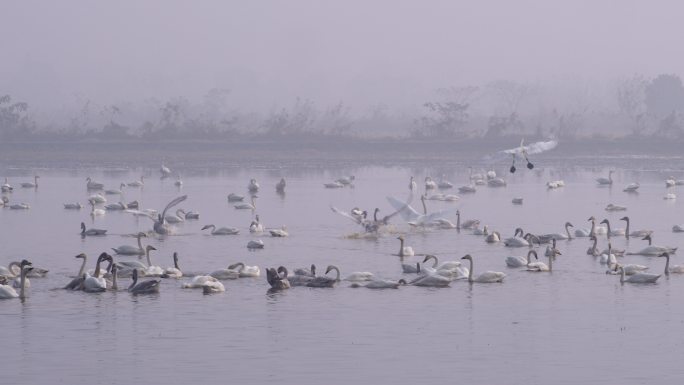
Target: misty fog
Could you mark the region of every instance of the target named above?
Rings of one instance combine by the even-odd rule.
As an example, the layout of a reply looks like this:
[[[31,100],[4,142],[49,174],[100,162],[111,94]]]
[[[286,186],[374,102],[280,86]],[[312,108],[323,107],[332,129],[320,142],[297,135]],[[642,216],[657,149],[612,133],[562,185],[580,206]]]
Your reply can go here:
[[[0,65],[0,127],[4,141],[67,136],[108,140],[144,137],[157,139],[310,134],[361,137],[440,137],[473,138],[514,135],[567,138],[644,136],[680,138],[684,132],[684,88],[679,77],[684,67],[684,56],[679,49],[681,3],[673,1],[650,3],[635,1],[494,1],[472,2],[434,1],[362,1],[328,2],[298,0],[294,1],[233,2],[127,1],[100,4],[87,1],[39,2],[6,2],[0,15],[0,33],[5,37]]]

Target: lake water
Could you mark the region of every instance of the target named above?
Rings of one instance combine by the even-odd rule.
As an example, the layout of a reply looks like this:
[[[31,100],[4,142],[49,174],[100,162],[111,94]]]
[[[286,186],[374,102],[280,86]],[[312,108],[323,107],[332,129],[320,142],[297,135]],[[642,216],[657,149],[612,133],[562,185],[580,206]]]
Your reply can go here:
[[[560,242],[553,273],[533,273],[505,267],[505,256],[521,255],[527,251],[484,242],[483,237],[453,230],[414,231],[398,217],[392,221],[417,253],[434,253],[442,260],[458,260],[467,252],[475,257],[475,273],[487,270],[503,271],[508,275],[502,284],[471,284],[460,280],[443,289],[404,286],[397,290],[354,289],[344,280],[334,289],[293,288],[273,295],[267,292],[264,268],[338,265],[343,276],[356,271],[369,271],[383,278],[404,279],[397,256],[397,233],[374,239],[353,239],[358,225],[330,211],[330,204],[347,211],[356,206],[385,215],[393,211],[384,197],[407,198],[409,175],[420,181],[429,174],[438,179],[443,172],[457,187],[467,183],[466,167],[417,165],[410,167],[258,167],[245,164],[231,168],[188,167],[181,170],[184,186],[177,189],[172,178],[160,181],[157,169],[99,167],[95,164],[77,168],[5,166],[3,171],[15,188],[9,200],[29,203],[31,210],[0,210],[1,265],[23,258],[51,271],[46,279],[32,279],[27,300],[0,300],[2,384],[218,383],[410,383],[547,384],[584,383],[605,384],[678,383],[684,376],[680,360],[684,351],[684,276],[672,275],[650,285],[620,284],[595,257],[587,255],[588,238]],[[588,217],[609,218],[613,227],[625,227],[619,218],[629,214],[633,229],[654,229],[654,245],[681,246],[684,235],[671,232],[672,225],[684,222],[679,201],[664,200],[664,179],[670,172],[682,180],[682,161],[624,159],[606,161],[618,167],[613,188],[597,188],[593,178],[607,175],[607,168],[587,161],[559,161],[509,175],[507,188],[479,187],[476,194],[464,195],[455,203],[428,201],[428,210],[459,209],[464,219],[477,218],[507,238],[519,226],[532,233],[562,232],[566,220],[581,228],[589,228]],[[180,207],[200,212],[200,220],[179,224],[176,235],[145,239],[159,250],[151,254],[155,265],[172,266],[171,254],[178,251],[184,272],[207,273],[238,261],[262,267],[262,277],[225,281],[226,292],[212,295],[179,287],[188,278],[163,280],[160,295],[134,296],[124,291],[93,294],[60,290],[81,266],[74,256],[82,252],[89,254],[92,268],[97,254],[123,244],[136,244],[130,233],[151,230],[152,220],[114,211],[92,220],[87,207],[77,212],[62,209],[63,202],[86,202],[85,177],[90,176],[112,188],[145,174],[145,188],[126,188],[126,201],[139,200],[142,207],[160,209],[177,195],[189,195]],[[266,227],[288,226],[289,238],[258,237],[247,232],[253,212],[234,209],[225,197],[231,192],[246,194],[246,183],[254,176],[261,185],[256,209]],[[642,263],[661,274],[665,262],[661,257],[625,256],[620,263]],[[238,236],[211,236],[199,230],[206,224],[241,228]],[[324,189],[322,184],[351,173],[356,176],[354,188]],[[79,237],[79,222],[109,230],[107,237]],[[646,245],[645,241],[615,237],[612,247],[637,251]],[[18,188],[35,173],[41,174],[38,190]],[[251,239],[264,239],[265,249],[251,252],[245,246]],[[278,196],[273,188],[282,175],[288,182],[285,196]],[[564,178],[567,187],[548,191],[544,182]],[[605,212],[608,202],[628,206],[627,212]],[[623,193],[624,185],[640,181],[639,194]],[[524,205],[511,205],[513,197],[523,197]],[[680,256],[674,255],[671,263],[684,264]],[[598,245],[603,250],[607,241],[602,235]],[[408,263],[422,262],[422,257],[412,257]],[[121,278],[121,288],[131,282]]]

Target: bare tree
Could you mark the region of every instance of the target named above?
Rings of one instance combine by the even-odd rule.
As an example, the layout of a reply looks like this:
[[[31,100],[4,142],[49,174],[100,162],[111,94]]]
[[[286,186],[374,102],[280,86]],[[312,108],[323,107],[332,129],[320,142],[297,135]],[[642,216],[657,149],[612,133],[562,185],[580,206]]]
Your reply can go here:
[[[646,110],[645,99],[645,93],[647,82],[642,75],[637,74],[633,76],[622,80],[617,89],[617,102],[621,113],[628,117],[633,124],[631,128],[632,133],[636,135],[642,134],[645,128],[644,119],[644,114]]]

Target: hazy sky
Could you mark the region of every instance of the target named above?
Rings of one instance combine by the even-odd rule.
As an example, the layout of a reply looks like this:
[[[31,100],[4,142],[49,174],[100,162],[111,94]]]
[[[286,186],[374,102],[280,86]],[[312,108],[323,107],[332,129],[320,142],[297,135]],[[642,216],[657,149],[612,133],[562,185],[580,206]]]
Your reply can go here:
[[[389,102],[398,105],[414,102],[431,89],[442,86],[476,84],[503,78],[533,82],[569,81],[576,78],[598,80],[633,74],[684,73],[684,51],[682,47],[684,4],[678,1],[573,0],[429,1],[366,0],[200,1],[138,0],[114,1],[3,1],[0,26],[3,50],[0,62],[0,94],[9,93],[30,102],[34,108],[64,105],[80,97],[106,102],[175,96],[199,97],[212,87],[232,88],[234,102],[264,107],[289,103],[296,95],[327,103],[341,100],[359,104]]]

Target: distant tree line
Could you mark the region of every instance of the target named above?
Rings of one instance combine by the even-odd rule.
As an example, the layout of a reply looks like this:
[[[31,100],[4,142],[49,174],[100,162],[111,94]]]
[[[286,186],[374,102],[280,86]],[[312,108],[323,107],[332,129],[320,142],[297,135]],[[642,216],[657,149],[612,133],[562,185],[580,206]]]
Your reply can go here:
[[[601,99],[591,84],[578,85],[572,92],[558,92],[551,87],[507,81],[496,81],[480,86],[446,87],[435,90],[433,96],[408,113],[392,113],[387,105],[381,103],[353,116],[350,106],[340,102],[322,109],[309,99],[296,98],[290,105],[274,108],[267,113],[245,112],[230,107],[230,89],[211,89],[199,103],[180,97],[163,100],[150,99],[142,106],[129,103],[99,106],[87,99],[65,125],[39,125],[32,119],[28,102],[17,101],[9,95],[0,96],[0,139],[7,141],[52,140],[244,140],[248,139],[293,140],[336,137],[353,138],[379,137],[424,140],[457,140],[481,138],[486,139],[513,136],[557,137],[563,139],[590,137],[607,137],[684,139],[684,85],[677,74],[661,74],[651,79],[637,75],[615,81],[610,88],[608,98]]]

